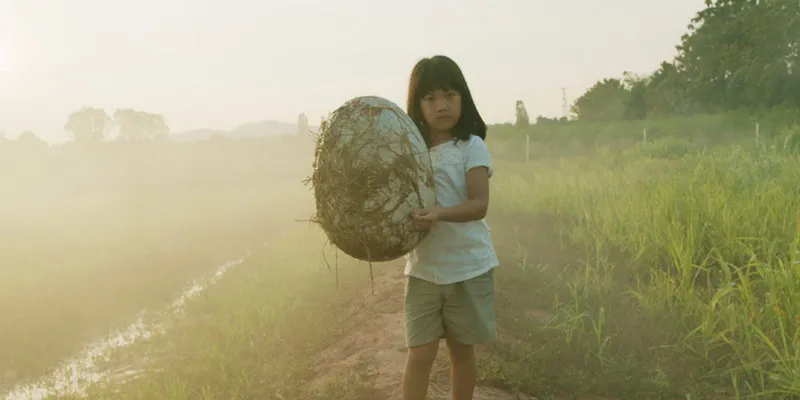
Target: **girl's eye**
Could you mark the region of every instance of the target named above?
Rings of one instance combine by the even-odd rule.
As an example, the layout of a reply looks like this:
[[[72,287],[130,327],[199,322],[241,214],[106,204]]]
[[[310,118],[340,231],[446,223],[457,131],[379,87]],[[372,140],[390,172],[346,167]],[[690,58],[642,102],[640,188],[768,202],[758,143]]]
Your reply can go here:
[[[455,92],[448,92],[447,95],[448,98],[452,98],[456,96],[458,94]]]

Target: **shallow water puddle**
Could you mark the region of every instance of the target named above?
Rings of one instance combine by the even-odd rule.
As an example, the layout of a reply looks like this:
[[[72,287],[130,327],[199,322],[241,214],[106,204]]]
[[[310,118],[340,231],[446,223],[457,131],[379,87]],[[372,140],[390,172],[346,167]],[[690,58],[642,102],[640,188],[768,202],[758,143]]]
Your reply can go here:
[[[143,310],[132,324],[111,334],[107,339],[92,344],[76,357],[58,366],[52,374],[34,383],[17,386],[4,396],[4,400],[39,400],[52,396],[70,395],[77,396],[85,396],[87,387],[93,384],[114,379],[132,379],[142,371],[129,367],[115,372],[103,371],[99,366],[102,362],[108,362],[112,351],[132,345],[137,342],[165,332],[166,320],[152,317],[154,313]],[[231,269],[243,263],[253,252],[249,251],[238,259],[229,261],[219,266],[214,273],[196,279],[180,296],[167,306],[163,313],[166,317],[183,314],[185,304],[204,290],[218,281]],[[263,243],[261,247],[266,247],[269,243]]]

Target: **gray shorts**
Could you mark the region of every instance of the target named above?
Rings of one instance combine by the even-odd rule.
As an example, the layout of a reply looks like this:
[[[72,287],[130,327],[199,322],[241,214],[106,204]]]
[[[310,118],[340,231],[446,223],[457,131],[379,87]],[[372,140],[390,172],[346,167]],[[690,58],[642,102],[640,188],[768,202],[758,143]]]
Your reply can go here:
[[[468,280],[451,284],[441,285],[413,277],[407,277],[405,292],[404,311],[406,346],[417,347],[447,337],[451,338],[462,344],[473,345],[489,343],[497,338],[494,301],[494,269]]]

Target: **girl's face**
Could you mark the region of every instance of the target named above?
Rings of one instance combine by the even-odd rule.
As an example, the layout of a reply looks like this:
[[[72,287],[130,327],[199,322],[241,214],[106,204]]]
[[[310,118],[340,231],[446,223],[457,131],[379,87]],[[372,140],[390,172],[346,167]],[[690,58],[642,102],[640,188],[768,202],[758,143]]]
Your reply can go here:
[[[452,130],[460,119],[461,113],[461,96],[459,92],[451,89],[437,89],[423,96],[421,100],[421,110],[426,124],[430,130],[440,132],[448,132]]]

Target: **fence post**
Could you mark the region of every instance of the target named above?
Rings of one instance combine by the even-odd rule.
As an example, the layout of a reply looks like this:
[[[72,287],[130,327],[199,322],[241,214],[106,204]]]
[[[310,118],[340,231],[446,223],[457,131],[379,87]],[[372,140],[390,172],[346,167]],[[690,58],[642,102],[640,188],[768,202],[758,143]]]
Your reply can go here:
[[[755,134],[756,144],[758,145],[760,141],[760,126],[759,122],[756,122],[755,127]]]
[[[646,127],[644,128],[643,129],[643,144],[647,144],[647,131]]]
[[[527,163],[530,159],[530,134],[526,132],[525,154],[525,160]]]

